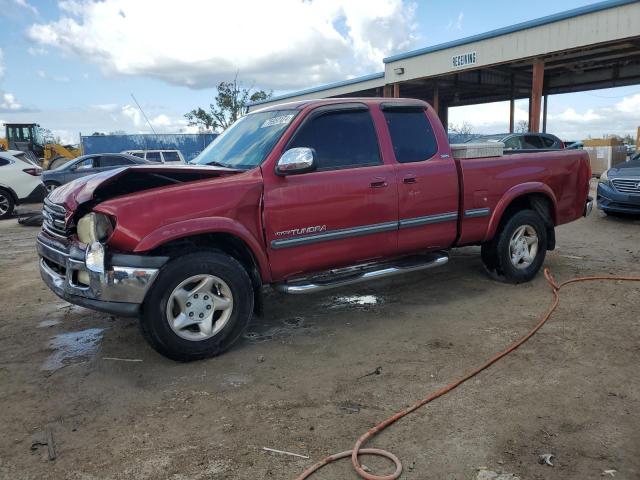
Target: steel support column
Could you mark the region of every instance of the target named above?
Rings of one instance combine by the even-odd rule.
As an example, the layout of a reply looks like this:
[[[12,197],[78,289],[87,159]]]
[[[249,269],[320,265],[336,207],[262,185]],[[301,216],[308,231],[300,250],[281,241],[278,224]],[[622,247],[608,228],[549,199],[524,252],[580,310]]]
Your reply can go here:
[[[542,132],[546,134],[547,128],[547,116],[548,100],[548,96],[546,93],[543,98],[543,113],[542,128]]]
[[[530,97],[529,120],[529,132],[540,132],[540,125],[541,103],[543,90],[544,74],[544,61],[541,59],[536,59],[533,61],[532,84]]]
[[[509,129],[509,133],[513,133],[515,127],[514,123],[515,115],[515,101],[513,97],[512,97],[509,102],[510,106]]]
[[[439,89],[437,81],[434,85],[433,93],[432,106],[436,113],[437,114],[439,114],[440,108],[440,106]]]

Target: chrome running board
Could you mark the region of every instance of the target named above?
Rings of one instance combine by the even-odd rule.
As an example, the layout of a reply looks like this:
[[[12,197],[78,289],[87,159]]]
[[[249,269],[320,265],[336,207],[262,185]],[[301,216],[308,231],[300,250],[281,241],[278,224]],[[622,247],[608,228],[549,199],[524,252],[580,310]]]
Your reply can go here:
[[[449,259],[447,252],[435,252],[421,255],[400,258],[395,260],[377,263],[371,263],[331,270],[314,276],[294,279],[272,285],[276,290],[282,293],[297,294],[309,293],[383,278],[444,265]]]

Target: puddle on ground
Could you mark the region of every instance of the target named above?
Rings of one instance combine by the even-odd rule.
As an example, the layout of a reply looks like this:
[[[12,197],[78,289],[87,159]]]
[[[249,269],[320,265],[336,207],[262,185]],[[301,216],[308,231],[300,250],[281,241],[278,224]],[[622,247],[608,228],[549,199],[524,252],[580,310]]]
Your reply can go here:
[[[354,295],[350,296],[344,296],[334,297],[330,303],[324,305],[330,308],[353,307],[370,307],[382,304],[383,302],[382,298],[372,295]]]
[[[262,324],[255,324],[251,325],[249,330],[244,333],[243,337],[247,340],[253,343],[259,343],[271,340],[275,337],[281,337],[291,335],[296,329],[309,327],[305,325],[305,319],[302,317],[291,317],[281,321],[282,326],[278,325]]]
[[[49,343],[49,349],[55,350],[42,365],[41,370],[53,372],[70,364],[77,363],[88,358],[93,356],[97,353],[104,329],[100,328],[93,328],[85,330],[60,334],[53,337]]]
[[[56,319],[47,319],[49,320],[44,320],[38,323],[37,327],[40,328],[44,328],[51,327],[57,325],[61,323],[61,321]]]

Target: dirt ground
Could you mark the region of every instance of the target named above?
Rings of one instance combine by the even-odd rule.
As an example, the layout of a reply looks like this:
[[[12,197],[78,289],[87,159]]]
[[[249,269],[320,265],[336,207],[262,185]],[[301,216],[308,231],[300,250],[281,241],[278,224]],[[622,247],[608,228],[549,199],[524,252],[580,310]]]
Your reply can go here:
[[[306,296],[285,296],[267,292],[265,317],[255,319],[245,339],[222,357],[189,364],[174,363],[156,354],[142,339],[135,320],[116,318],[65,304],[44,287],[39,277],[34,246],[37,229],[19,226],[15,220],[0,221],[0,479],[293,479],[321,456],[351,448],[355,439],[374,424],[438,388],[503,348],[532,326],[550,302],[550,291],[542,275],[529,284],[513,286],[493,282],[482,271],[478,247],[456,251],[446,267],[337,291]],[[492,477],[477,470],[482,467],[528,479],[640,479],[640,285],[611,282],[567,286],[558,313],[528,344],[469,383],[396,424],[374,439],[373,445],[391,450],[404,461],[403,479],[471,479]],[[640,219],[607,217],[595,210],[591,217],[557,229],[558,249],[548,254],[546,265],[559,280],[590,274],[640,275]],[[313,479],[356,479],[347,460],[321,470]],[[47,460],[47,448],[31,443],[50,431],[55,439],[57,459]],[[379,473],[390,471],[384,460],[366,458],[362,462]],[[308,460],[264,452],[262,446],[308,455]],[[554,454],[554,467],[538,464],[540,454]],[[364,376],[381,366],[381,374]]]

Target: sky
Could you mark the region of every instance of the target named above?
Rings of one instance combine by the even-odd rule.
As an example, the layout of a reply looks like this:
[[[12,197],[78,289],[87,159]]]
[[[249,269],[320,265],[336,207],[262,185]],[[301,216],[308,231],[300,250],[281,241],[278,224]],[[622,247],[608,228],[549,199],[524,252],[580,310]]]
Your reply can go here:
[[[538,0],[532,10],[530,0],[452,0],[445,2],[434,0],[257,0],[211,1],[189,0],[0,0],[0,122],[35,122],[57,134],[64,143],[78,143],[79,133],[124,131],[128,133],[145,133],[151,131],[131,97],[133,93],[158,133],[192,132],[183,115],[194,107],[206,107],[215,97],[215,85],[236,75],[244,85],[280,94],[383,70],[382,58],[396,53],[449,41],[592,3],[579,0]],[[569,140],[609,134],[634,134],[640,122],[640,85],[549,97],[548,131]],[[505,132],[508,128],[508,103],[452,108],[449,115],[451,123],[469,122],[476,133]],[[516,120],[527,119],[527,100],[517,102]]]

